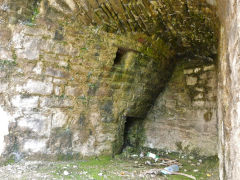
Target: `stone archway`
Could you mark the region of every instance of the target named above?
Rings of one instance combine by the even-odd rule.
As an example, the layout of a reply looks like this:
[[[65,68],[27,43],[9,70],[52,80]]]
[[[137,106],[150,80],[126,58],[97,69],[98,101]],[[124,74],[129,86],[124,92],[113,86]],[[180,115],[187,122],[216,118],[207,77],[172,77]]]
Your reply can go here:
[[[239,65],[238,61],[239,51],[239,2],[235,0],[230,1],[220,0],[216,1],[210,0],[197,2],[180,0],[158,1],[127,1],[113,0],[105,1],[93,0],[89,1],[75,0],[60,1],[56,0],[30,0],[26,1],[6,0],[0,0],[0,32],[1,86],[0,90],[1,110],[4,115],[4,127],[8,126],[1,135],[0,139],[3,145],[7,144],[5,152],[43,153],[47,154],[77,152],[88,155],[117,152],[123,143],[122,137],[126,116],[139,118],[140,112],[148,109],[152,104],[157,92],[162,90],[167,80],[176,59],[187,57],[193,59],[197,57],[203,60],[216,59],[218,38],[219,38],[218,83],[218,96],[217,100],[219,141],[220,175],[221,179],[236,179],[240,176],[239,149],[239,95]],[[195,82],[198,75],[204,71],[204,67],[198,72],[188,73],[196,68],[185,69],[189,90],[199,81]],[[207,121],[212,118],[212,113],[206,110],[201,117]],[[176,101],[167,101],[166,108],[171,109]],[[127,52],[119,56],[119,49]],[[219,16],[220,22],[220,29],[217,22]],[[206,102],[196,101],[198,105]],[[195,102],[194,93],[190,94]],[[204,98],[198,93],[198,99]],[[148,107],[144,109],[144,102]],[[147,81],[142,82],[141,77]],[[215,14],[218,9],[218,17]],[[86,154],[90,148],[91,152]]]

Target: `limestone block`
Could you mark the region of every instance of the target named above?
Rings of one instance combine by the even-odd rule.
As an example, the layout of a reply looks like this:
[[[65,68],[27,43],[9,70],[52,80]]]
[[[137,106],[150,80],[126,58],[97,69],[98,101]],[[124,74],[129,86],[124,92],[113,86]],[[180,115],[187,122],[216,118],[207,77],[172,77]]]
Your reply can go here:
[[[203,97],[203,93],[200,93],[193,98],[195,99],[202,99]]]
[[[212,88],[216,87],[216,79],[208,79],[207,84],[207,86]]]
[[[13,60],[13,59],[12,56],[13,58],[12,53],[9,49],[3,48],[0,47],[0,60]]]
[[[58,79],[54,78],[53,81],[53,83],[59,85],[68,83],[67,82],[67,81],[63,79]]]
[[[199,101],[195,101],[191,104],[193,104],[193,106],[199,107],[203,107],[204,105],[204,101],[198,100]]]
[[[204,73],[200,75],[200,79],[207,79],[207,75],[208,74]]]
[[[23,151],[31,153],[45,153],[46,149],[47,141],[47,139],[29,139],[25,141],[23,147]]]
[[[20,58],[31,60],[34,60],[39,59],[40,50],[39,48],[39,44],[40,40],[39,38],[25,37],[22,43],[23,43],[22,48],[23,49],[17,49],[16,52],[17,57]]]
[[[200,92],[204,92],[204,88],[200,87],[196,87],[195,90]]]
[[[60,61],[59,64],[59,66],[66,67],[68,66],[68,63],[65,61]]]
[[[23,90],[27,92],[28,93],[32,94],[49,95],[52,93],[53,89],[53,84],[50,82],[45,82],[29,79],[31,80],[28,80],[26,84],[23,86]]]
[[[210,71],[215,69],[215,66],[213,65],[209,65],[211,66],[206,66],[204,67],[204,71]]]
[[[30,131],[37,133],[39,136],[46,135],[44,136],[48,136],[50,135],[51,117],[52,116],[47,115],[42,114],[44,113],[36,113],[33,111],[26,111],[24,115],[24,117],[20,118],[17,120],[18,124],[18,127],[26,129],[26,128]]]
[[[70,76],[71,75],[67,72],[60,70],[49,67],[46,69],[46,70],[45,74],[51,76],[61,78],[69,78]]]
[[[38,62],[34,68],[33,71],[34,72],[39,75],[42,73],[43,67],[43,63],[42,62]]]
[[[0,26],[0,47],[7,47],[10,41],[11,37],[11,30],[6,28],[1,28]]]
[[[54,93],[56,96],[60,96],[63,92],[61,87],[57,86],[54,88]]]
[[[10,83],[4,82],[5,83],[0,82],[0,93],[3,93],[7,91],[8,89],[8,84]]]
[[[81,95],[82,93],[82,89],[77,87],[74,87],[68,86],[66,87],[65,88],[65,94],[68,96],[75,96],[76,97]]]
[[[39,97],[37,96],[27,96],[15,95],[17,96],[13,96],[11,100],[11,102],[14,107],[26,109],[24,108],[37,108],[38,106],[39,101]]]
[[[192,85],[196,85],[197,81],[197,77],[189,76],[188,77],[187,75],[186,80],[187,85],[191,86]]]
[[[8,132],[9,124],[12,120],[12,118],[0,105],[0,115],[1,119],[0,124],[0,156],[1,156],[4,150],[6,145],[4,139],[5,136],[8,135],[9,131]]]
[[[13,32],[12,42],[13,46],[15,49],[19,49],[23,48],[24,34],[21,32],[15,32],[14,34]]]
[[[75,104],[74,103],[71,99],[64,97],[48,97],[50,98],[41,97],[40,100],[40,107],[63,107],[61,108],[66,107],[71,107]]]
[[[53,111],[52,124],[52,128],[56,128],[63,127],[66,122],[67,122],[68,118],[68,116],[60,109],[56,109]]]

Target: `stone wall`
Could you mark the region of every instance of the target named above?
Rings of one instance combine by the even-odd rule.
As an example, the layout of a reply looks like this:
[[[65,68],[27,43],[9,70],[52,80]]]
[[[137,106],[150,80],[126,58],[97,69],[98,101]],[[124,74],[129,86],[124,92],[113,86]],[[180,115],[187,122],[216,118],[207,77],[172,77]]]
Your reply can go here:
[[[206,60],[194,58],[196,59],[189,59],[183,60],[177,63],[173,74],[164,91],[158,97],[153,107],[149,112],[144,122],[145,140],[144,146],[152,148],[163,149],[170,151],[175,151],[194,152],[203,155],[217,155],[217,130],[216,107],[216,96],[217,92],[216,77],[216,68],[212,61],[207,62]]]
[[[169,62],[165,58],[155,59],[142,53],[144,46],[129,35],[123,36],[104,32],[96,28],[90,27],[78,28],[66,25],[63,29],[55,29],[43,23],[33,27],[19,24],[15,25],[9,25],[3,22],[0,26],[0,103],[1,125],[0,144],[2,157],[8,154],[30,155],[43,154],[55,155],[60,154],[78,154],[82,156],[87,156],[103,154],[111,154],[120,151],[123,143],[123,130],[126,116],[142,117],[147,111],[157,94],[164,85],[164,78],[168,75]],[[162,80],[156,77],[163,77]]]
[[[239,107],[240,99],[239,100],[240,92],[240,79],[239,48],[240,46],[239,41],[240,37],[239,36],[240,29],[239,28],[240,17],[239,0],[233,0],[229,1],[223,0],[218,0],[218,13],[220,17],[221,21],[219,52],[219,57],[218,90],[218,117],[219,123],[218,127],[219,131],[219,147],[220,169],[220,180],[234,180],[239,179],[240,175],[240,146],[239,142],[240,136],[240,105]]]

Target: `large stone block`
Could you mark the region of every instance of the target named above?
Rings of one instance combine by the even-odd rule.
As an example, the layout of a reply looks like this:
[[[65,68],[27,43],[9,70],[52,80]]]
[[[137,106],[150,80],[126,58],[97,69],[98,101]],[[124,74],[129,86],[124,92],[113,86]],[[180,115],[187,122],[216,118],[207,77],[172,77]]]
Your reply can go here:
[[[63,107],[61,108],[68,107],[73,107],[74,105],[73,99],[72,101],[71,99],[64,97],[41,97],[40,102],[40,106],[44,108],[45,107],[61,107],[59,108]]]
[[[53,90],[53,84],[49,82],[44,82],[36,80],[30,79],[26,82],[22,88],[22,90],[26,92],[26,93],[33,94],[48,95],[52,94]]]
[[[38,106],[39,101],[39,97],[38,96],[22,95],[15,95],[17,96],[13,96],[11,100],[11,102],[13,106],[21,109],[30,108],[37,108]]]

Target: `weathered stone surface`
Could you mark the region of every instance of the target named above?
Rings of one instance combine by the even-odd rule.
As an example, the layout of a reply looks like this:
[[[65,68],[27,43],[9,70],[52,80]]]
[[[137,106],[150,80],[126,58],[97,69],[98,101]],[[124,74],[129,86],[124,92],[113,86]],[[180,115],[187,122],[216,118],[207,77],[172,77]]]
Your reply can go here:
[[[13,106],[19,108],[37,108],[39,103],[39,97],[37,96],[21,95],[17,95],[11,98],[13,99],[11,101]]]
[[[240,75],[239,66],[239,52],[240,48],[239,35],[240,30],[239,27],[240,12],[238,0],[226,1],[228,0],[218,0],[218,11],[221,21],[220,36],[220,40],[219,47],[220,45],[219,63],[218,70],[219,68],[218,79],[218,114],[219,144],[220,172],[220,180],[232,180],[239,179],[240,175],[240,155],[239,136],[240,132],[239,115],[240,111],[239,104]]]
[[[11,154],[13,150],[27,155],[37,153],[41,154],[74,153],[86,156],[117,153],[122,149],[125,124],[127,117],[143,118],[151,107],[157,95],[164,87],[166,81],[171,74],[171,69],[174,64],[171,60],[176,54],[179,58],[188,54],[197,58],[199,54],[207,56],[216,54],[216,37],[214,32],[216,23],[212,7],[204,2],[176,0],[178,1],[131,1],[127,2],[119,1],[102,1],[98,3],[91,1],[49,1],[25,1],[5,0],[11,5],[7,11],[0,9],[0,23],[4,23],[0,30],[6,37],[1,37],[2,59],[15,62],[11,66],[3,64],[0,78],[9,85],[4,87],[0,95],[5,98],[3,104],[7,113],[12,114],[16,121],[14,125],[9,125],[9,133],[3,138],[7,143],[2,151],[6,154]],[[188,133],[195,135],[204,132],[208,133],[210,124],[215,122],[206,109],[192,106],[195,98],[209,108],[214,106],[214,94],[210,96],[211,87],[205,88],[205,84],[210,76],[211,68],[206,68],[206,78],[201,78],[201,83],[196,78],[202,74],[203,67],[194,66],[185,68],[186,78],[180,76],[173,86],[180,87],[178,91],[167,92],[164,100],[159,104],[168,110],[169,115],[166,119],[184,109],[183,113],[171,123],[189,128]],[[195,117],[193,113],[197,113],[194,123],[181,121],[185,117]],[[201,95],[195,93],[195,87],[203,89]],[[202,148],[210,141],[207,134]],[[166,125],[165,132],[172,126]],[[177,128],[172,134],[180,133]],[[100,26],[83,26],[83,24]],[[184,83],[187,87],[178,84]],[[208,96],[212,101],[208,102]],[[184,145],[190,143],[184,141]],[[198,123],[196,119],[200,119]],[[18,149],[14,149],[17,145]]]
[[[205,96],[209,93],[216,97],[216,83],[211,90],[206,91],[208,82],[212,81],[212,79],[208,79],[206,75],[204,80],[205,84],[201,85],[197,82],[197,78],[202,75],[204,64],[202,60],[197,61],[195,60],[189,62],[184,60],[177,64],[172,77],[167,85],[166,89],[158,97],[153,107],[149,112],[144,122],[145,139],[144,146],[152,148],[163,149],[171,151],[176,151],[197,152],[203,155],[217,155],[217,128],[216,105],[216,99],[212,101],[212,98]],[[216,74],[214,77],[214,81],[216,81]],[[211,106],[207,105],[211,102]]]
[[[30,80],[27,81],[24,85],[22,89],[24,91],[27,93],[32,94],[49,95],[53,92],[53,84],[49,82],[44,82],[30,79]]]
[[[187,76],[186,79],[187,85],[196,85],[197,81],[197,77],[189,76]]]

